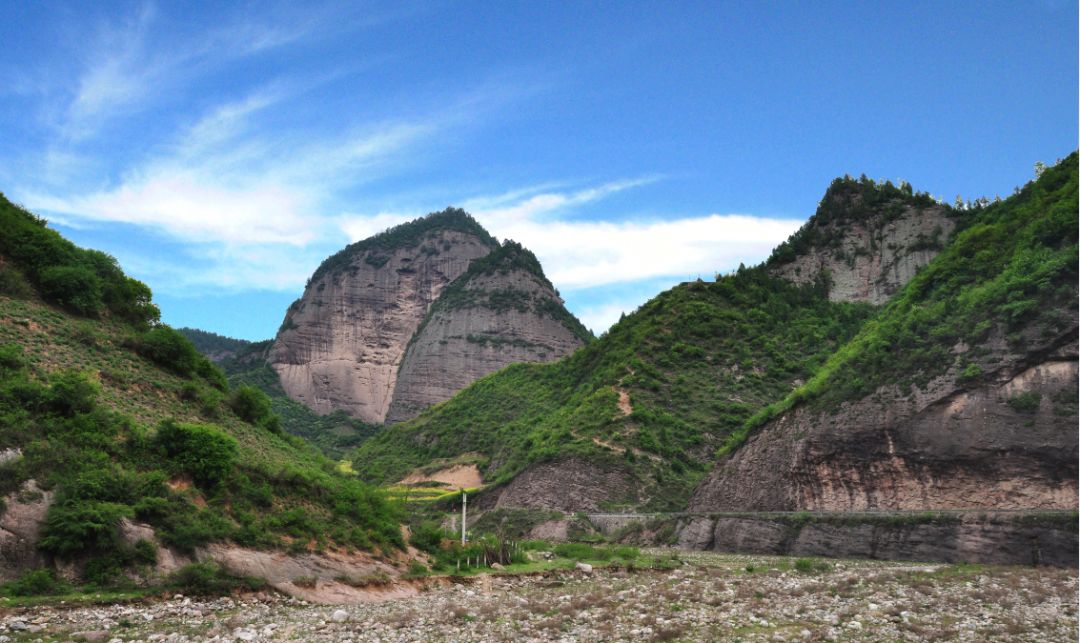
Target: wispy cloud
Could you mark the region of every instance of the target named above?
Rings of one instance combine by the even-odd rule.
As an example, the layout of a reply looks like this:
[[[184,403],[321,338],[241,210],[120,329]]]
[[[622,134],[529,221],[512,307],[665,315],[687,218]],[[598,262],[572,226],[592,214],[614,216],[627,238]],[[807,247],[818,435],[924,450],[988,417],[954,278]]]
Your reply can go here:
[[[174,36],[158,19],[158,11],[153,3],[143,3],[132,16],[110,23],[100,24],[75,53],[82,64],[65,111],[56,126],[67,139],[76,141],[95,135],[107,122],[168,101],[176,90],[210,68],[220,67],[238,59],[295,43],[314,32],[324,16],[315,10],[306,17],[295,17],[286,23],[270,24],[244,20],[185,37]]]

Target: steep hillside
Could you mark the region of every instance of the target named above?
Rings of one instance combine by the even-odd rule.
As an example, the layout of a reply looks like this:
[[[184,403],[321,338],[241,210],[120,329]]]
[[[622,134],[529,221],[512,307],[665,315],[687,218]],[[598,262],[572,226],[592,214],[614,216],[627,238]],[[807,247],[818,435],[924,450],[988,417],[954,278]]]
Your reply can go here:
[[[907,183],[895,188],[890,182],[876,183],[863,176],[858,180],[847,177],[836,179],[827,190],[813,218],[786,242],[774,250],[767,264],[771,273],[797,283],[813,283],[825,271],[830,282],[829,297],[835,301],[865,301],[876,304],[884,303],[943,249],[961,213],[935,202],[926,193],[914,193]]]
[[[326,260],[313,274],[302,297],[291,305],[267,358],[289,396],[323,415],[338,409],[367,422],[382,423],[392,401],[398,366],[410,339],[443,289],[467,270],[471,262],[490,253],[499,244],[462,210],[449,209],[400,226],[350,246]]]
[[[129,583],[132,576],[152,577],[187,563],[259,549],[306,551],[396,550],[403,545],[393,508],[369,487],[334,472],[335,466],[300,440],[284,435],[264,396],[249,388],[229,389],[224,377],[176,331],[157,324],[149,289],[126,277],[107,255],[74,247],[37,218],[0,197],[0,364],[0,496],[5,497],[0,522],[0,580],[38,566],[99,587]]]
[[[714,283],[687,283],[663,293],[614,326],[605,336],[554,364],[516,364],[479,380],[454,397],[404,424],[391,426],[359,447],[353,467],[366,479],[381,483],[401,480],[416,467],[467,456],[472,462],[479,456],[484,480],[494,487],[483,501],[489,505],[539,506],[575,511],[616,505],[662,509],[682,508],[727,435],[763,406],[780,397],[810,376],[839,345],[851,338],[873,308],[865,304],[829,302],[824,284],[798,286],[771,276],[762,268],[741,270]]]
[[[429,406],[447,399],[473,381],[515,362],[547,362],[565,356],[591,339],[591,334],[566,308],[533,254],[519,244],[509,241],[488,255],[474,262],[468,271],[450,285],[436,301],[410,343],[401,363],[387,422],[399,422],[414,417]]]
[[[917,274],[851,342],[838,351],[809,382],[751,419],[723,449],[727,454],[697,491],[691,507],[696,510],[754,509],[1075,508],[1077,501],[1077,154],[1073,154],[1005,201],[970,212],[944,252]]]

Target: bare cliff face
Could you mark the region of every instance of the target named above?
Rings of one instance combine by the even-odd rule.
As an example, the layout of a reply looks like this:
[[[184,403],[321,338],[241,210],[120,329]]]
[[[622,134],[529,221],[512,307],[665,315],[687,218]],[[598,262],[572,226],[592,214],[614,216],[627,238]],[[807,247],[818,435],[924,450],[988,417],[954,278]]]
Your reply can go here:
[[[515,362],[546,362],[561,358],[583,345],[588,336],[581,324],[566,312],[561,299],[539,269],[539,265],[527,250],[510,242],[480,261],[435,303],[428,317],[410,344],[399,369],[392,403],[386,418],[387,422],[400,422],[414,417],[431,405],[447,399],[472,382]]]
[[[338,255],[333,269],[317,271],[301,298],[290,307],[267,359],[278,374],[285,393],[322,415],[341,408],[352,416],[374,424],[384,421],[393,398],[399,365],[408,343],[445,287],[466,272],[472,261],[488,254],[496,245],[493,239],[460,229],[432,226],[421,234],[411,235],[397,243],[358,248],[346,256]]]
[[[573,351],[591,336],[566,309],[533,255],[513,241],[501,245],[463,211],[451,209],[397,227],[347,248],[325,261],[312,277],[302,297],[291,306],[267,357],[287,395],[323,415],[338,410],[370,423],[400,422],[449,397],[475,380],[514,362],[552,361]]]
[[[955,227],[949,208],[919,199],[902,191],[882,193],[881,186],[872,191],[861,190],[858,181],[834,183],[825,196],[817,214],[792,240],[780,248],[769,263],[770,273],[797,283],[813,283],[824,271],[830,281],[829,298],[834,301],[861,301],[877,304],[884,303],[940,252]]]
[[[1000,338],[991,348],[1000,361],[977,384],[965,383],[954,368],[911,395],[895,386],[830,411],[801,406],[766,425],[732,456],[721,462],[698,488],[691,503],[691,511],[804,510],[812,511],[962,509],[1068,509],[1077,506],[1077,330],[1075,326],[1063,335],[1037,345],[1022,355],[1011,354]]]

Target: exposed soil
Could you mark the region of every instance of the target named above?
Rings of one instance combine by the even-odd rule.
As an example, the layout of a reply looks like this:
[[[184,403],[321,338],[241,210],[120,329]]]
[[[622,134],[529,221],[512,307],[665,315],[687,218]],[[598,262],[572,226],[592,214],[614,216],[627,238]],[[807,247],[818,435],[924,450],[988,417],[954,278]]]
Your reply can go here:
[[[427,482],[440,482],[454,489],[461,488],[475,488],[483,485],[482,477],[476,464],[457,465],[443,469],[430,474],[424,474],[414,473],[403,479],[400,483],[406,485]]]

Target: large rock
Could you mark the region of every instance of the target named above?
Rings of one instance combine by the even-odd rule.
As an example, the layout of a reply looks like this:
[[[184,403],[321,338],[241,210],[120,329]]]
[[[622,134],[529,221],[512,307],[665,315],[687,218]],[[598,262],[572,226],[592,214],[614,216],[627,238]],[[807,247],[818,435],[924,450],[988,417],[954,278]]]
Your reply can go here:
[[[1078,416],[1074,400],[1078,382],[1076,327],[1047,345],[1033,347],[1027,355],[1001,355],[1000,368],[976,386],[960,382],[955,368],[910,395],[896,386],[884,388],[867,397],[832,410],[800,406],[765,425],[730,457],[724,458],[697,489],[690,505],[691,511],[804,510],[843,511],[873,509],[1068,509],[1077,507]],[[1041,401],[1036,409],[1018,410],[1008,403],[1020,393],[1038,394]],[[1003,341],[996,346],[998,351],[1007,351]]]
[[[798,234],[813,240],[784,260],[775,255],[769,264],[771,273],[797,283],[812,283],[825,273],[830,281],[829,298],[834,301],[859,301],[882,304],[941,252],[955,226],[951,211],[943,206],[921,203],[916,199],[899,195],[871,206],[863,203],[869,195],[879,196],[880,190],[861,190],[858,183],[840,181],[827,191],[818,212]]]
[[[340,252],[332,266],[316,272],[301,298],[290,307],[267,359],[277,372],[286,394],[323,415],[339,409],[356,418],[375,423],[384,421],[393,398],[400,361],[411,338],[444,288],[467,270],[472,261],[489,253],[496,245],[492,238],[459,229],[430,224],[423,234],[407,236],[391,247],[360,243],[344,256]]]
[[[428,407],[444,400],[474,381],[515,362],[545,362],[563,357],[584,344],[587,332],[565,309],[562,301],[529,251],[512,242],[507,242],[504,246],[478,262],[433,305],[430,314],[410,344],[400,367],[387,422],[400,422],[414,417]]]

